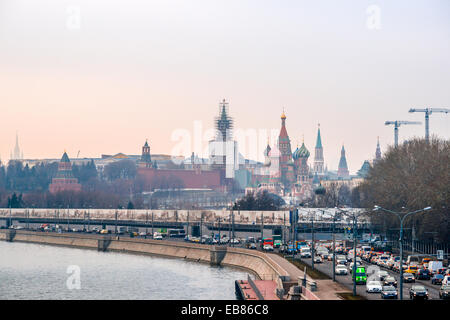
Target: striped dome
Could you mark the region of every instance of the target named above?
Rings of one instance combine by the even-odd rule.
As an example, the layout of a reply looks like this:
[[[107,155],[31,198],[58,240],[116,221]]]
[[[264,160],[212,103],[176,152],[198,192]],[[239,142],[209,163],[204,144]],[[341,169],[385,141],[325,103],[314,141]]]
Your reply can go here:
[[[304,143],[303,143],[301,147],[296,149],[293,154],[293,159],[295,160],[301,158],[308,158],[310,156],[310,152],[307,149]]]

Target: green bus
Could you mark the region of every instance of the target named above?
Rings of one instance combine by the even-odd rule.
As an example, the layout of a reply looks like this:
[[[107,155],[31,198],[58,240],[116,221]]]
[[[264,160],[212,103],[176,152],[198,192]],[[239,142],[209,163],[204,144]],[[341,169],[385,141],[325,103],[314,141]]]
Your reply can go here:
[[[274,235],[272,236],[273,240],[273,244],[274,248],[279,248],[282,242],[282,238],[281,235]]]
[[[356,270],[355,274],[355,278],[356,284],[366,284],[367,279],[367,275],[366,272],[365,267],[357,267]]]

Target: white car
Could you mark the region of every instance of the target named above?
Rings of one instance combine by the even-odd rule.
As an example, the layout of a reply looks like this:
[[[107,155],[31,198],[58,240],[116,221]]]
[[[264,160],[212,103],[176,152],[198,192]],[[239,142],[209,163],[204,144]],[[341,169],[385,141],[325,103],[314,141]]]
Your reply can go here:
[[[322,257],[320,256],[315,256],[314,258],[314,262],[317,263],[322,263],[323,261]]]
[[[230,241],[230,243],[235,244],[239,244],[240,242],[240,240],[236,238],[232,238]]]
[[[272,245],[268,244],[267,244],[263,246],[263,250],[266,251],[273,251],[274,249]]]
[[[342,264],[338,264],[335,269],[335,273],[338,275],[347,275],[348,273],[347,267],[346,266]]]
[[[366,292],[371,293],[380,293],[382,290],[382,285],[380,281],[369,281],[366,285]]]
[[[389,273],[387,271],[381,270],[377,272],[377,277],[378,277],[380,281],[384,281],[385,278],[389,276]]]
[[[155,240],[162,240],[163,238],[161,234],[159,233],[154,233],[153,238]]]
[[[351,262],[349,265],[349,269],[351,273],[353,269],[353,264],[355,263]],[[361,262],[357,261],[356,262],[356,268],[362,265]]]

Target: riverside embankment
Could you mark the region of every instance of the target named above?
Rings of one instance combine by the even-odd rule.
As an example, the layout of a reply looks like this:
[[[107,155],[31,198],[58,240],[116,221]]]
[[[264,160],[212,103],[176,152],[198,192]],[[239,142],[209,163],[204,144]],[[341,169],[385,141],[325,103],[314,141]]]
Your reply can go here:
[[[289,273],[285,270],[275,261],[266,254],[246,249],[178,242],[171,241],[129,238],[108,235],[86,234],[64,234],[7,229],[0,230],[0,240],[35,243],[50,245],[63,246],[106,251],[126,252],[130,253],[155,255],[165,257],[177,258],[217,265],[230,266],[242,268],[254,274],[260,279],[281,280],[289,280]]]

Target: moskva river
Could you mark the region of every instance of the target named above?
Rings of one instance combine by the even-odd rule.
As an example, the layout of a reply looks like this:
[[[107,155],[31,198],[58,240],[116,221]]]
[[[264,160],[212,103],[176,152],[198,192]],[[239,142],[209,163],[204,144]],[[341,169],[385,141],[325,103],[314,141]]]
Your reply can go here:
[[[233,268],[223,267],[212,267],[206,264],[192,262],[176,259],[108,252],[22,243],[0,241],[0,299],[154,299],[158,300],[177,299],[212,299],[216,300],[231,299],[236,299],[234,284],[234,280],[247,279],[247,273]]]

